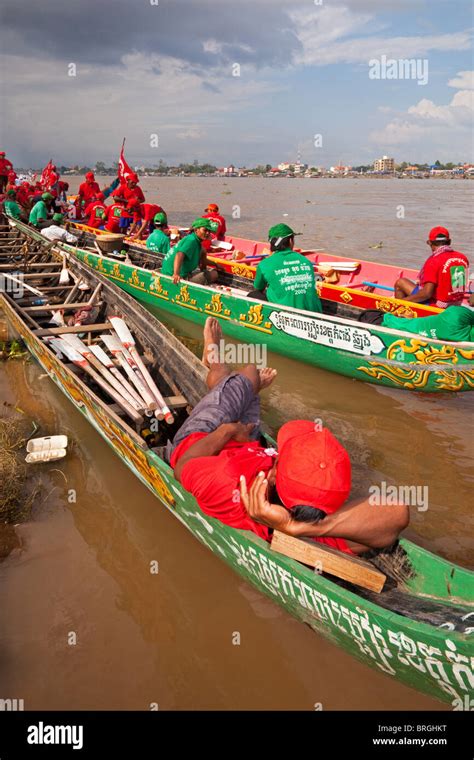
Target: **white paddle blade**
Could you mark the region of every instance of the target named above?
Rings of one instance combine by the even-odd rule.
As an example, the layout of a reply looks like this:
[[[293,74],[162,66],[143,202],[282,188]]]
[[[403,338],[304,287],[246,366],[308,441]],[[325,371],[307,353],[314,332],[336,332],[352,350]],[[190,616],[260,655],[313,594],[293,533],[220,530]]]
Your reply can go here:
[[[100,346],[94,344],[89,347],[91,351],[98,360],[108,368],[113,368],[114,366],[112,359],[110,358]]]
[[[82,355],[87,355],[90,351],[79,337],[79,336],[72,334],[64,334],[61,338],[72,348]]]
[[[77,352],[73,347],[68,345],[62,338],[58,338],[55,342],[58,346],[60,351],[71,361],[74,363],[80,363],[84,362],[84,360],[80,353]]]
[[[108,334],[101,334],[100,337],[102,341],[105,345],[112,353],[119,352],[123,351],[123,347],[118,338],[115,336]]]
[[[119,317],[110,317],[110,321],[114,328],[121,342],[127,347],[131,345],[133,346],[135,345],[135,341],[128,327],[123,319]]]

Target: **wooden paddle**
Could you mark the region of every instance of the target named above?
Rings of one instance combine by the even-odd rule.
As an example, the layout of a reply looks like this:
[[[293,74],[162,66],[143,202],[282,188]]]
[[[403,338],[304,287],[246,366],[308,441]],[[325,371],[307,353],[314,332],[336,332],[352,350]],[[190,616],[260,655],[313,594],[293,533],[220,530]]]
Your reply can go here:
[[[136,365],[133,361],[129,354],[116,335],[106,334],[101,334],[101,339],[114,357],[116,357],[141,396],[143,398],[148,409],[157,410],[158,403],[146,385]]]
[[[143,417],[118,393],[105,381],[103,377],[94,370],[86,359],[81,356],[77,351],[70,346],[61,338],[49,338],[47,342],[61,355],[63,355],[89,375],[126,413],[131,419],[138,423],[143,422]]]
[[[105,379],[132,407],[138,411],[144,411],[143,402],[138,403],[135,397],[128,392],[120,381],[94,354],[91,347],[85,345],[78,335],[70,334],[66,334],[61,337],[69,346],[75,350],[93,366]]]
[[[112,373],[131,397],[135,399],[139,406],[136,408],[143,409],[147,408],[143,400],[133,387],[123,376],[119,369],[115,366],[113,361],[105,352],[102,347],[96,344],[91,344],[89,347],[94,356]]]
[[[165,421],[169,424],[174,423],[174,418],[169,408],[166,404],[160,391],[148,370],[145,366],[136,348],[135,341],[129,329],[124,320],[118,317],[110,317],[110,320],[122,344],[129,351],[132,358],[138,366],[145,380],[157,401],[161,412],[164,416]]]

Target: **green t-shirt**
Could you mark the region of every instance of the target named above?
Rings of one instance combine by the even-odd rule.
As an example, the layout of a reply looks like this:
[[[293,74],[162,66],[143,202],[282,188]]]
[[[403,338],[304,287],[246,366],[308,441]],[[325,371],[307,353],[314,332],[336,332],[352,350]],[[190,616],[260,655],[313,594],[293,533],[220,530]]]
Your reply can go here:
[[[175,247],[168,252],[163,261],[161,272],[167,275],[173,275],[174,271],[174,263],[177,252],[180,251],[184,254],[184,259],[181,267],[180,276],[184,278],[186,277],[199,266],[201,251],[201,241],[194,232],[179,241]]]
[[[254,286],[257,290],[262,290],[267,287],[266,295],[269,301],[287,306],[315,312],[322,312],[321,302],[317,293],[313,265],[305,256],[290,249],[282,251],[277,251],[260,262],[257,268]]]
[[[412,318],[397,317],[391,314],[384,314],[382,325],[388,327],[401,330],[434,339],[456,341],[474,341],[474,309],[466,306],[453,305],[438,314],[426,317]]]
[[[21,211],[20,207],[16,201],[12,201],[6,200],[3,205],[5,213],[9,216],[16,219],[21,219]]]
[[[33,206],[30,212],[29,219],[29,223],[36,226],[40,220],[47,220],[48,216],[48,212],[47,207],[44,201],[40,200]]]
[[[155,229],[148,237],[146,241],[146,247],[150,250],[154,252],[158,252],[168,254],[170,247],[170,240],[168,236],[160,229]]]

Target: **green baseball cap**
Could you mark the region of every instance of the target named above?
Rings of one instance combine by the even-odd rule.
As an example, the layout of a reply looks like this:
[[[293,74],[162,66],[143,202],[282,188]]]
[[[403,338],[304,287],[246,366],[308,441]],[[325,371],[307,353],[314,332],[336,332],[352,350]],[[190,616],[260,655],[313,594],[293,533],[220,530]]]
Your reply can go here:
[[[153,220],[154,224],[159,225],[166,225],[167,223],[167,219],[166,214],[162,212],[158,212],[154,217]]]
[[[42,199],[45,200],[53,200],[54,198],[54,197],[51,193],[47,192],[46,192],[42,194]]]
[[[214,227],[212,224],[210,219],[204,218],[198,218],[192,223],[191,228],[193,229],[204,228],[209,231],[213,232],[214,231]]]
[[[12,189],[9,189],[6,194],[8,197],[12,197],[15,198],[16,196],[16,191]]]
[[[64,218],[62,214],[60,213],[55,213],[52,218],[53,221],[58,222],[63,222],[64,220]]]
[[[287,224],[283,223],[279,223],[270,228],[268,232],[268,239],[269,241],[275,238],[285,239],[284,238],[300,234],[302,233],[295,233]]]

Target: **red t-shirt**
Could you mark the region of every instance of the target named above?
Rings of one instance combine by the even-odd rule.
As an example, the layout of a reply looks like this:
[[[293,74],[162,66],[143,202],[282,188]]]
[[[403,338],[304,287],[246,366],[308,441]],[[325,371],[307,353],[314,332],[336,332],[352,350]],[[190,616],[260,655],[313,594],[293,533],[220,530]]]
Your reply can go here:
[[[90,182],[85,181],[80,185],[78,193],[79,195],[86,203],[92,199],[96,195],[100,192],[100,188],[98,183],[94,181]]]
[[[89,217],[86,224],[91,227],[96,228],[100,227],[104,222],[106,218],[106,208],[104,204],[100,201],[94,201],[89,204],[84,211],[84,215]]]
[[[426,261],[419,275],[421,288],[426,283],[435,283],[435,290],[431,302],[442,309],[453,303],[458,303],[463,300],[467,279],[467,273],[469,262],[466,256],[462,253],[453,250],[440,253],[433,253]]]
[[[141,188],[137,185],[131,188],[125,185],[120,185],[114,193],[114,194],[123,198],[128,202],[132,199],[137,198],[141,203],[145,202],[145,197]]]
[[[267,474],[274,465],[274,458],[257,442],[238,443],[231,440],[217,456],[196,457],[184,465],[181,476],[181,482],[184,488],[193,495],[204,513],[219,520],[230,527],[252,531],[264,539],[269,541],[270,529],[256,522],[250,518],[240,499],[240,476],[245,475],[248,488],[261,470]],[[175,467],[177,462],[189,447],[206,436],[206,433],[193,433],[185,438],[174,451],[171,460],[171,467]]]
[[[121,217],[123,209],[123,205],[121,204],[115,203],[110,206],[106,208],[107,222],[104,228],[110,232],[117,233],[120,231],[119,221]]]
[[[217,456],[196,457],[185,464],[181,473],[181,485],[195,497],[201,510],[206,514],[219,520],[230,527],[252,531],[265,540],[270,541],[272,530],[250,518],[240,498],[240,476],[245,475],[248,490],[261,470],[267,475],[274,465],[275,455],[270,453],[272,449],[265,449],[256,441],[241,443],[229,441]],[[195,443],[208,435],[197,432],[186,437],[173,452],[170,462],[173,469],[182,455]],[[352,555],[345,539],[329,537],[314,537],[313,540]]]
[[[223,216],[215,212],[209,212],[204,214],[203,213],[203,218],[207,218],[217,223],[218,225],[215,235],[220,240],[224,240],[226,232],[226,222]]]
[[[145,221],[148,222],[152,221],[154,217],[157,213],[162,212],[162,208],[158,205],[155,204],[141,203],[139,207],[135,211],[133,217],[133,222]]]

